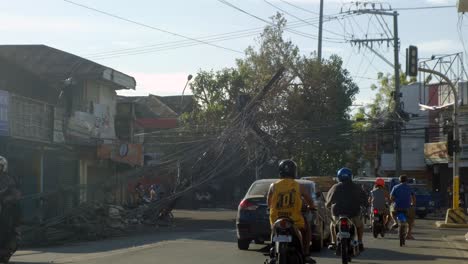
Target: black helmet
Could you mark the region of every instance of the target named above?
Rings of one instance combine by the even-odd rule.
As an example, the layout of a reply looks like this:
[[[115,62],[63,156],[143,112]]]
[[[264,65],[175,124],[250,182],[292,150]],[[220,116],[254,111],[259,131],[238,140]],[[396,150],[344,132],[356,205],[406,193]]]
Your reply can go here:
[[[291,160],[281,160],[279,164],[279,172],[280,178],[296,178],[296,176],[297,166],[295,162]]]

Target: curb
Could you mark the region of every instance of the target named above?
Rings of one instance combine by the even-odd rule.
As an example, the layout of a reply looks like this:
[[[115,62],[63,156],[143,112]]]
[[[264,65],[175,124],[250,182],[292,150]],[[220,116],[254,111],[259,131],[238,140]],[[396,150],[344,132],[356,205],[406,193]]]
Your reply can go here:
[[[468,224],[460,224],[450,223],[446,223],[443,221],[437,221],[435,224],[437,228],[468,228]]]

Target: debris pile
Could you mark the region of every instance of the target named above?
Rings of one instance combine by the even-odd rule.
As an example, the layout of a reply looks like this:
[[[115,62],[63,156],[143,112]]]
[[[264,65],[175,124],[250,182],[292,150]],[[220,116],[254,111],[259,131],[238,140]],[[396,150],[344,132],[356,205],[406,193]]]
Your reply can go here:
[[[163,205],[153,204],[142,205],[136,208],[126,208],[117,205],[93,203],[83,204],[64,215],[60,217],[49,219],[47,222],[33,226],[23,227],[22,235],[23,244],[30,245],[46,245],[85,240],[95,240],[123,235],[141,225],[151,225],[156,226],[163,225],[168,219],[160,219],[161,211],[166,210]]]

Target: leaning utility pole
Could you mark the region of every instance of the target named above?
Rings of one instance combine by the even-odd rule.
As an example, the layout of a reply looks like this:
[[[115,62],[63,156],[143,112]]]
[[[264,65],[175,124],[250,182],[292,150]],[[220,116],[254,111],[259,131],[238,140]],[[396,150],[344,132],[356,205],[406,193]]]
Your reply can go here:
[[[394,75],[395,92],[393,93],[395,104],[393,109],[395,118],[394,125],[394,141],[395,163],[395,176],[399,177],[401,173],[402,167],[401,135],[401,122],[399,115],[401,112],[401,108],[400,75],[399,48],[398,23],[398,12],[390,9],[382,9],[384,8],[376,9],[374,4],[371,8],[367,8],[365,4],[363,9],[350,10],[346,13],[353,14],[368,14],[378,16],[389,16],[393,17],[393,37],[368,39],[370,38],[358,39],[354,39],[350,40],[351,43],[359,46],[370,47],[369,49],[374,52],[372,48],[372,43],[377,43],[379,44],[384,42],[393,43],[394,49],[394,61],[393,65],[394,69]],[[380,54],[376,53],[380,58]]]
[[[318,59],[321,63],[322,59],[322,42],[323,24],[323,14],[324,0],[320,0],[320,7],[319,24],[318,42]]]

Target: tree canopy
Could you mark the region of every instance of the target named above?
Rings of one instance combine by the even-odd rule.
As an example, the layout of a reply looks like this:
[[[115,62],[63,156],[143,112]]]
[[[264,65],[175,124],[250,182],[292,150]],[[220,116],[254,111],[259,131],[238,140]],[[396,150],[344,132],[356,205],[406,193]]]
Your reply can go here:
[[[281,80],[261,103],[257,120],[258,127],[272,139],[275,156],[281,158],[292,158],[297,161],[300,167],[301,175],[323,175],[333,173],[347,162],[352,139],[349,134],[352,125],[349,114],[349,109],[358,90],[358,86],[354,83],[348,71],[344,69],[342,59],[335,55],[321,61],[313,54],[303,55],[295,44],[284,38],[284,32],[287,22],[282,15],[278,14],[272,18],[273,25],[267,26],[257,40],[258,47],[248,47],[245,52],[245,57],[236,60],[236,66],[216,71],[210,70],[200,70],[190,87],[197,104],[196,108],[190,115],[185,117],[186,122],[192,122],[205,126],[221,126],[230,120],[239,109],[239,99],[243,95],[254,96],[282,66],[286,69]]]

